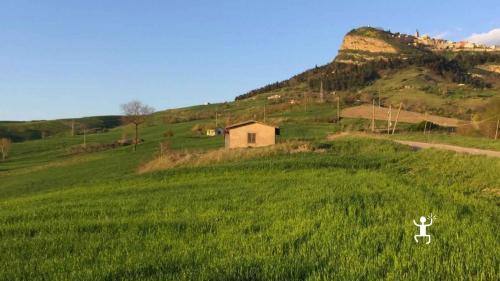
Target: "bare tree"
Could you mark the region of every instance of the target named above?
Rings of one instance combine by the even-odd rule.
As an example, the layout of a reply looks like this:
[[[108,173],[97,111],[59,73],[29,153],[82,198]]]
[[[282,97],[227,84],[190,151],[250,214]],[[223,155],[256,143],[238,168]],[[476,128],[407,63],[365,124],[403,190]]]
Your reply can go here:
[[[5,160],[8,156],[10,149],[12,143],[10,139],[6,138],[1,138],[0,141],[0,151],[2,155],[2,160]]]
[[[146,121],[146,117],[154,112],[154,109],[151,107],[143,104],[139,101],[135,100],[128,103],[121,105],[121,108],[125,116],[123,118],[124,122],[128,124],[133,124],[135,127],[135,131],[134,152],[136,149],[139,137],[138,130],[139,125]]]

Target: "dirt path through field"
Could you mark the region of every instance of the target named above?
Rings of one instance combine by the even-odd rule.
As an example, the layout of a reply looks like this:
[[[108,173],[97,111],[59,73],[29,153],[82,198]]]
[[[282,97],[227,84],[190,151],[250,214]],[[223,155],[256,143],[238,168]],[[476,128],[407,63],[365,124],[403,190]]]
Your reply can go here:
[[[482,155],[500,158],[500,151],[487,150],[468,147],[464,147],[446,144],[436,143],[431,143],[411,141],[392,139],[385,137],[381,135],[374,135],[363,133],[358,133],[342,132],[342,133],[330,135],[326,138],[329,140],[333,140],[349,136],[354,136],[371,138],[378,139],[384,139],[389,140],[416,148],[421,149],[425,149],[432,148],[453,151],[461,153],[466,153],[476,155]]]
[[[500,158],[500,151],[485,150],[481,149],[465,147],[458,146],[445,144],[433,143],[428,143],[411,141],[395,140],[395,142],[417,148],[423,149],[430,148],[434,148],[448,150],[457,152],[461,153],[465,153],[477,155],[484,155],[489,156],[496,157]]]

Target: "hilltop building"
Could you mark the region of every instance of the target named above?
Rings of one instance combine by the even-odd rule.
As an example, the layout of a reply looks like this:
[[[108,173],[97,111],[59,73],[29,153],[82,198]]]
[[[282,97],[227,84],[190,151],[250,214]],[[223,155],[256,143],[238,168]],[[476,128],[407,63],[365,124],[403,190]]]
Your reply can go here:
[[[223,135],[224,133],[224,129],[222,128],[216,128],[214,129],[207,129],[206,134],[208,136],[216,136]]]
[[[417,46],[422,46],[427,48],[433,51],[441,51],[445,50],[452,51],[483,51],[481,52],[495,51],[498,47],[494,45],[492,46],[487,46],[483,44],[478,44],[471,42],[465,41],[455,42],[443,39],[437,38],[433,38],[426,34],[421,36],[418,30],[417,30],[413,39],[412,45]]]
[[[269,125],[259,122],[252,120],[236,124],[226,127],[225,132],[225,148],[236,148],[259,147],[273,145],[276,143],[276,138],[280,133],[280,129],[277,127]]]
[[[267,99],[269,100],[273,100],[280,99],[281,97],[280,95],[276,94],[274,95],[268,96]]]

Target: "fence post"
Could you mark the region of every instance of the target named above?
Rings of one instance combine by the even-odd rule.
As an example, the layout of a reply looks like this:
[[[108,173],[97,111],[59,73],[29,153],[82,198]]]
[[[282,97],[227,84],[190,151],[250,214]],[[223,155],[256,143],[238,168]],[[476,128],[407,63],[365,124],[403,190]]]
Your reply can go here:
[[[394,135],[396,127],[398,123],[398,120],[399,116],[402,106],[402,102],[401,102],[398,110],[394,126],[393,128],[392,135]]]

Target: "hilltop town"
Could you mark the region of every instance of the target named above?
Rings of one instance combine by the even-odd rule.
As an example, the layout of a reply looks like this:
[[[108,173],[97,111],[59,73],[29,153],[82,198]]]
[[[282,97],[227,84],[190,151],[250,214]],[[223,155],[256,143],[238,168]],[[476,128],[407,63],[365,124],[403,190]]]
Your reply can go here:
[[[342,51],[348,50],[351,51],[363,51],[373,53],[396,54],[413,49],[422,50],[426,50],[438,53],[447,52],[500,52],[500,46],[495,45],[489,46],[466,41],[455,42],[448,40],[430,37],[426,34],[422,36],[418,30],[412,35],[397,32],[395,33],[378,28],[366,27],[354,29],[345,36],[340,49]],[[369,59],[377,59],[373,57]]]
[[[410,42],[407,42],[415,46],[422,46],[427,48],[432,51],[452,51],[456,52],[461,51],[478,51],[483,52],[496,51],[500,51],[500,45],[491,45],[489,46],[481,44],[477,44],[472,42],[464,41],[454,42],[449,40],[437,38],[433,38],[426,34],[421,36],[418,30],[417,30],[414,36],[403,34],[395,34],[393,35],[399,38],[408,38]]]
[[[344,38],[339,51],[339,54],[334,61],[343,63],[356,64],[398,56],[404,59],[410,56],[424,52],[430,51],[437,54],[465,52],[469,53],[474,52],[500,52],[500,46],[495,45],[489,46],[465,41],[455,42],[448,40],[430,37],[429,35],[421,35],[418,30],[412,35],[396,32],[394,33],[380,28],[366,27],[361,27],[350,31]]]

